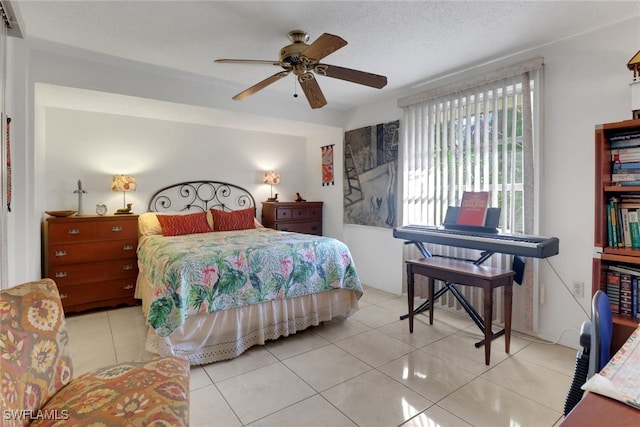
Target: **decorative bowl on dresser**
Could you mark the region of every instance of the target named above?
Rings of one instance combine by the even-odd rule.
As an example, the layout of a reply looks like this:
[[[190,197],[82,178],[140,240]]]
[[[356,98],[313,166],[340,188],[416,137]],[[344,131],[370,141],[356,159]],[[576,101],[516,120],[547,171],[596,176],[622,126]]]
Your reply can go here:
[[[282,231],[288,231],[316,235],[322,235],[322,212],[323,202],[262,202],[262,224],[267,227]]]
[[[80,216],[47,218],[43,225],[43,277],[48,277],[54,280],[59,288],[65,313],[74,312],[101,307],[113,307],[119,305],[135,305],[139,303],[134,297],[135,286],[138,270],[136,254],[138,238],[138,214],[127,216]]]

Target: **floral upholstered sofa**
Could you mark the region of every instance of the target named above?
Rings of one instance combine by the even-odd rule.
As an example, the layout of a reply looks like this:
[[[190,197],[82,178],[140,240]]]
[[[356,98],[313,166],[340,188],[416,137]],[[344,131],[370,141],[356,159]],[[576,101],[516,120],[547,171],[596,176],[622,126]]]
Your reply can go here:
[[[128,362],[96,370],[74,378],[64,315],[57,287],[51,279],[43,279],[0,291],[0,426],[187,426],[189,413],[189,364],[184,358],[166,357],[137,362]]]

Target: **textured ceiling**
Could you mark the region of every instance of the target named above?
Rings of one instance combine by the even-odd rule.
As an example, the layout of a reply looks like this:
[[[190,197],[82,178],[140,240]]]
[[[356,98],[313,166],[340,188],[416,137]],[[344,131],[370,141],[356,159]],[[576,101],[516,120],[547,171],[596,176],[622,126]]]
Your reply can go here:
[[[387,92],[414,85],[451,72],[494,60],[640,15],[640,2],[596,1],[352,1],[256,1],[12,1],[23,21],[25,35],[124,58],[190,72],[225,81],[240,91],[281,70],[274,65],[214,64],[215,58],[236,58],[277,60],[280,48],[288,44],[287,32],[296,29],[308,31],[311,42],[324,32],[339,35],[350,44],[324,59],[325,63],[386,75],[389,83],[386,88],[379,90],[321,76],[318,81],[329,102],[348,107],[360,105],[384,96]],[[291,74],[253,97],[266,92],[294,93],[294,78]]]

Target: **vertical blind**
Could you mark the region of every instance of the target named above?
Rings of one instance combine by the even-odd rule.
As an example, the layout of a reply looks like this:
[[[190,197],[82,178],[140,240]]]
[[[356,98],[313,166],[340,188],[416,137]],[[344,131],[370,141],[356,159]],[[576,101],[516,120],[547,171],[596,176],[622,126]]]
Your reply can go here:
[[[483,77],[476,80],[482,83],[474,85],[468,82],[450,87],[450,91],[440,89],[435,91],[436,97],[416,96],[399,101],[404,110],[404,129],[402,141],[403,185],[402,217],[404,224],[442,225],[448,206],[459,206],[463,191],[489,191],[491,195],[491,207],[501,207],[499,232],[533,234],[533,203],[534,179],[532,98],[537,86],[529,73],[542,65],[541,59],[533,61],[534,66],[514,67],[493,75],[494,79]],[[437,254],[473,259],[472,251],[458,248],[427,245],[431,252]],[[481,290],[463,286],[462,291],[476,309],[481,302]],[[511,260],[509,256],[496,254],[486,264],[510,269]],[[525,292],[531,294],[532,269],[528,265],[524,284]],[[494,318],[502,318],[501,292],[495,294],[496,308]],[[456,308],[457,304],[451,296],[440,299],[439,304]],[[414,248],[406,246],[405,259],[420,256]],[[532,313],[526,313],[525,324],[530,328]]]

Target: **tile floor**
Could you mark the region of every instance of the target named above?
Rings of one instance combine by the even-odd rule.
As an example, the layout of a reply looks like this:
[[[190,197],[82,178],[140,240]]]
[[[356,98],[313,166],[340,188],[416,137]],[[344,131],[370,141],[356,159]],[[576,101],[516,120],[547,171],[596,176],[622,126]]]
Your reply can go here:
[[[561,346],[538,342],[512,333],[511,355],[505,354],[503,337],[492,343],[491,366],[484,366],[484,348],[476,349],[473,344],[482,338],[480,331],[469,318],[441,310],[436,311],[434,325],[429,327],[427,315],[417,315],[413,334],[409,334],[407,321],[400,321],[399,316],[406,313],[406,298],[366,287],[358,313],[347,319],[335,320],[263,346],[254,347],[236,359],[191,368],[191,426],[370,426],[374,427],[459,426],[521,427],[554,426],[561,420],[564,402],[574,369],[576,350]],[[128,307],[67,317],[76,375],[108,364],[151,357],[144,349],[146,330],[140,307]]]

